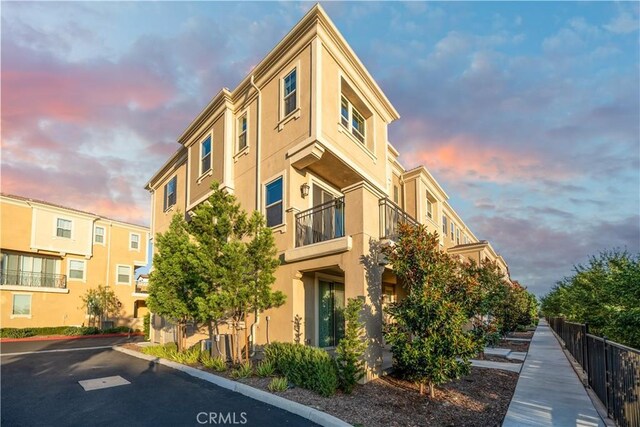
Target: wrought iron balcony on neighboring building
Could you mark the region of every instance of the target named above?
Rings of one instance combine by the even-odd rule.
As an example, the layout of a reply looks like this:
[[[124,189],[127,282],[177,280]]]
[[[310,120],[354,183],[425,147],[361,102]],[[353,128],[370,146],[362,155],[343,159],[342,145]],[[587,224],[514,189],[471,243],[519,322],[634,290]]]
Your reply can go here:
[[[296,247],[299,247],[343,237],[345,236],[345,206],[344,197],[340,197],[296,214]]]
[[[418,225],[418,222],[413,218],[399,206],[386,197],[379,200],[380,216],[380,239],[396,240],[399,232],[399,225],[401,224]]]
[[[36,272],[29,272],[10,270],[0,270],[0,285],[32,287],[44,288],[65,289],[67,288],[67,284],[66,275]]]

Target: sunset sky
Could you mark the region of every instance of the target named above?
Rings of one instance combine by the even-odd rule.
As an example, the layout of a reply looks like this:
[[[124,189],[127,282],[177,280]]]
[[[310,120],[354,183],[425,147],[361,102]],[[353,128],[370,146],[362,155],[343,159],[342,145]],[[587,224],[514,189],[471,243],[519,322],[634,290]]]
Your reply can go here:
[[[480,239],[489,239],[510,265],[512,277],[540,295],[590,255],[614,246],[640,252],[639,4],[635,2],[359,3],[322,3],[325,9],[402,117],[390,126],[390,140],[399,150],[405,168],[425,164],[451,197],[451,203]],[[221,87],[234,88],[314,3],[225,3],[105,2],[33,3],[3,2],[1,10],[1,117],[2,191],[57,203],[137,223],[150,224],[150,197],[143,187],[159,166],[178,148],[176,138]]]

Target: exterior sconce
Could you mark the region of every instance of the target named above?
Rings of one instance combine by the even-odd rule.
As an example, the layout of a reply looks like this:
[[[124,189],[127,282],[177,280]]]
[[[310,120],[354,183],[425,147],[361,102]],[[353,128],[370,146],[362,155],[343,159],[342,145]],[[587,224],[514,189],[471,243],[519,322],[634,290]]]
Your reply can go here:
[[[308,183],[304,183],[300,186],[301,194],[302,198],[305,198],[309,195],[310,187]]]

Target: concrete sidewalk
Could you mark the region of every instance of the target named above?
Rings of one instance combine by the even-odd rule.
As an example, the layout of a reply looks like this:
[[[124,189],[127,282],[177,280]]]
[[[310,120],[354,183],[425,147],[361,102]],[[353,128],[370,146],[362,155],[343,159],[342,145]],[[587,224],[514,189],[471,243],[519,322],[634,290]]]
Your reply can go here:
[[[504,422],[502,427],[529,426],[555,426],[562,427],[585,426],[605,426],[589,397],[545,320],[541,319],[532,340],[527,357],[522,368],[515,392],[508,409]]]

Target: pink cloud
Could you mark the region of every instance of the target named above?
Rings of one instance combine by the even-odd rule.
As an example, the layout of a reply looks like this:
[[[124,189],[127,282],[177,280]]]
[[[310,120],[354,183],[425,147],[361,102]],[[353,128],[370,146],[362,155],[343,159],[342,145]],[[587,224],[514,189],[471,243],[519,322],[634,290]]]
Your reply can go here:
[[[429,124],[421,121],[409,119],[404,131],[403,158],[408,160],[406,166],[413,167],[424,164],[427,168],[448,179],[459,180],[466,177],[490,182],[505,183],[521,180],[554,179],[563,180],[572,177],[570,172],[531,149],[522,149],[518,150],[501,146],[490,141],[483,141],[472,135],[460,134],[449,136],[435,136]]]

